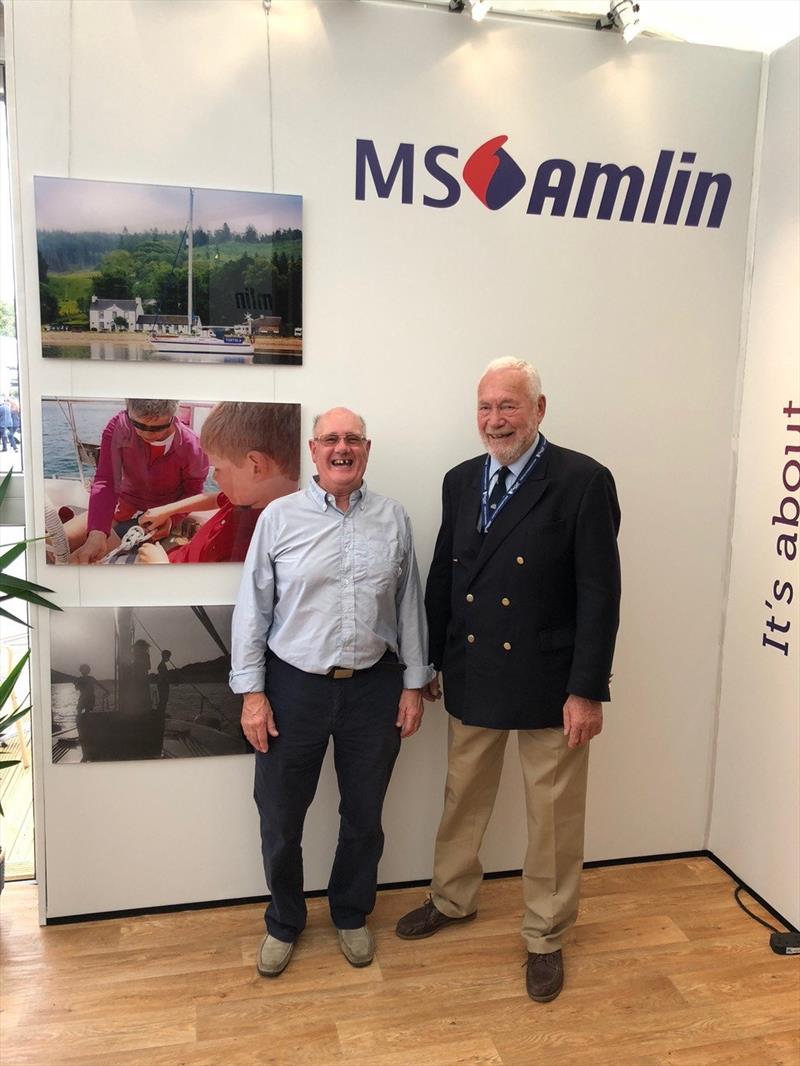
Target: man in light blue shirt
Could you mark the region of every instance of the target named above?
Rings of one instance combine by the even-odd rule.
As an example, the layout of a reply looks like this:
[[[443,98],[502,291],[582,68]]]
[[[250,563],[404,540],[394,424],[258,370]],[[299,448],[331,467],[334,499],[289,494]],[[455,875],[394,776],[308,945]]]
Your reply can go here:
[[[427,631],[409,518],[401,504],[368,490],[363,479],[371,447],[363,419],[348,409],[335,408],[316,418],[310,448],[317,473],[306,490],[276,500],[262,513],[250,544],[233,618],[231,689],[243,695],[242,727],[256,752],[255,797],[260,816],[264,868],[272,898],[266,912],[267,933],[260,948],[256,967],[263,976],[276,976],[284,970],[306,921],[301,844],[304,818],[315,792],[329,738],[334,740],[334,759],[341,797],[339,839],[328,888],[329,905],[342,952],[353,966],[367,966],[374,956],[374,943],[365,919],[374,907],[378,864],[383,848],[382,805],[401,740],[418,731],[423,711],[421,690],[435,675],[427,660]]]

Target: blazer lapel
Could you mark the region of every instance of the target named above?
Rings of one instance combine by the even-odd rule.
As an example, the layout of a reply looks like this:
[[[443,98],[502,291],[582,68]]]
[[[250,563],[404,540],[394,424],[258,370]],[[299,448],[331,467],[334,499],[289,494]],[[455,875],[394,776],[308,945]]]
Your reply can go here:
[[[478,457],[465,476],[465,483],[462,496],[463,503],[458,509],[454,534],[454,554],[458,555],[464,546],[470,546],[467,554],[472,556],[475,552],[475,540],[478,535],[477,526],[480,514],[480,505],[482,489],[482,479],[484,464],[484,457]]]
[[[488,531],[482,535],[482,545],[468,576],[468,581],[472,582],[483,567],[512,531],[541,500],[550,484],[547,475],[549,447],[535,468],[516,493],[511,497],[491,524]]]

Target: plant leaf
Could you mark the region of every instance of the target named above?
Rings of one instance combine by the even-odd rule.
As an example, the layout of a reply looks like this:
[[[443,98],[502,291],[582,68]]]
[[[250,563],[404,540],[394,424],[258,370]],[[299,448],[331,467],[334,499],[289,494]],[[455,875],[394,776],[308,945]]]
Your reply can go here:
[[[27,650],[20,660],[11,670],[0,686],[0,707],[3,707],[8,699],[16,683],[30,656],[30,650]]]
[[[10,469],[0,483],[0,506],[2,506],[6,496],[8,488],[13,472],[14,471]]]
[[[54,590],[27,580],[3,573],[0,576],[0,590],[9,591],[19,588],[40,592],[53,592]]]
[[[4,733],[8,728],[11,725],[28,714],[31,710],[31,704],[14,712],[3,718],[0,718],[0,734]]]
[[[31,624],[23,619],[18,617],[10,612],[1,607],[0,608],[0,617],[4,617],[12,621],[22,625],[28,628],[32,628]]]
[[[40,596],[35,592],[26,589],[15,591],[13,595],[7,597],[6,599],[22,600],[29,603],[45,607],[51,610],[61,611],[62,608],[50,601]],[[4,591],[2,580],[0,580],[0,591]]]
[[[10,551],[9,551],[2,556],[0,556],[0,571],[4,570],[7,566],[22,554],[24,553],[26,546],[26,541],[21,541],[13,546]]]
[[[35,543],[46,540],[48,535],[46,534],[38,537],[31,537],[19,542],[8,542],[4,544],[0,544],[0,549],[13,546],[18,543],[23,543],[26,545]]]

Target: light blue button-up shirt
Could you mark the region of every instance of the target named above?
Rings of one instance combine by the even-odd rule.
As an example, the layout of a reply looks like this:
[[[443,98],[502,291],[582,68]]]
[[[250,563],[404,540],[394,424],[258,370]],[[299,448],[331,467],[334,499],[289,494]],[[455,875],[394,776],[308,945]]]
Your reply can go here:
[[[305,490],[274,500],[261,514],[250,543],[232,621],[232,666],[229,685],[235,693],[264,692],[266,646],[281,659],[304,671],[324,675],[333,667],[363,669],[374,665],[389,648],[405,664],[404,688],[420,688],[436,675],[427,662],[427,627],[409,517],[400,503],[367,490],[365,483],[351,495],[347,512],[337,509],[334,498],[312,480]]]

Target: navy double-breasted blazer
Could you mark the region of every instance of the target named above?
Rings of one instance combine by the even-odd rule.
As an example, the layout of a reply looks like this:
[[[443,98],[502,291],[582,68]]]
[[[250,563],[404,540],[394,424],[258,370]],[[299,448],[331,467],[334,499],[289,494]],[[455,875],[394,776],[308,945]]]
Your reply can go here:
[[[473,458],[448,471],[443,482],[443,516],[426,588],[431,660],[443,673],[446,709],[465,724],[503,729],[526,729],[563,726],[563,705],[569,693],[600,701],[610,700],[609,685],[619,615],[620,573],[617,541],[620,513],[614,481],[609,471],[590,457],[549,443],[542,459],[497,516],[485,534],[477,532],[485,455]]]

